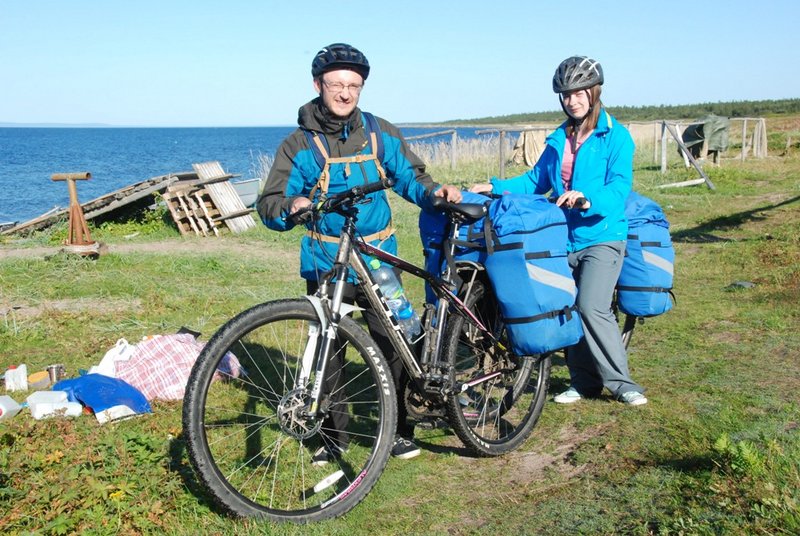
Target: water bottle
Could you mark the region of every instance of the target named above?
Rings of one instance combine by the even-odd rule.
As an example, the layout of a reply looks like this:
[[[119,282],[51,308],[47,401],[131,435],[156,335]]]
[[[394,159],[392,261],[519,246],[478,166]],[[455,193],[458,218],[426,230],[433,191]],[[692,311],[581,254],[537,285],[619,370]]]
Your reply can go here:
[[[411,340],[419,334],[421,329],[419,317],[407,299],[404,290],[401,285],[394,272],[390,267],[382,265],[378,259],[373,259],[370,263],[370,267],[372,275],[375,281],[379,286],[385,298],[390,309],[397,319],[401,327],[407,338]]]

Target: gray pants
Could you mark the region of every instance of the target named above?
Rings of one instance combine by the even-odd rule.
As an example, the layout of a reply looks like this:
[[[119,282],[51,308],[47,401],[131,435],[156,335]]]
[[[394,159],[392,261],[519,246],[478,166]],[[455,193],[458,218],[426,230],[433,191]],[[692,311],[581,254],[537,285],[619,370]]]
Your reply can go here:
[[[567,362],[571,379],[571,386],[584,396],[598,396],[605,386],[617,399],[622,393],[630,391],[643,393],[644,389],[630,378],[626,351],[622,342],[619,326],[611,308],[614,288],[622,266],[625,244],[624,240],[598,244],[569,254],[568,260],[578,287],[577,306],[581,316],[585,336],[579,343],[569,349]]]

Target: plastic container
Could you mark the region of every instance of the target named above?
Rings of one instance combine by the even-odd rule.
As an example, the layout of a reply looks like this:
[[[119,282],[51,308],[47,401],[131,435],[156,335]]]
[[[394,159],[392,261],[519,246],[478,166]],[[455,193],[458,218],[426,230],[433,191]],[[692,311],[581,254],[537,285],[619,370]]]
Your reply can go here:
[[[37,421],[45,418],[65,416],[68,417],[76,417],[81,415],[82,411],[82,404],[75,402],[68,402],[68,397],[66,391],[37,391],[27,397],[27,402],[32,415]]]
[[[5,385],[6,391],[24,391],[28,390],[27,373],[27,368],[25,364],[22,364],[18,366],[10,366],[5,375]]]
[[[40,390],[47,389],[51,384],[50,374],[46,371],[39,371],[33,373],[28,376],[27,380],[29,389]]]
[[[390,267],[382,265],[378,259],[373,259],[370,263],[371,273],[375,281],[379,286],[385,298],[390,309],[397,319],[406,337],[411,340],[420,334],[421,329],[419,316],[413,309],[405,294],[404,290],[394,272]]]
[[[0,421],[8,420],[14,417],[21,409],[21,407],[14,399],[7,395],[2,395],[0,398]]]

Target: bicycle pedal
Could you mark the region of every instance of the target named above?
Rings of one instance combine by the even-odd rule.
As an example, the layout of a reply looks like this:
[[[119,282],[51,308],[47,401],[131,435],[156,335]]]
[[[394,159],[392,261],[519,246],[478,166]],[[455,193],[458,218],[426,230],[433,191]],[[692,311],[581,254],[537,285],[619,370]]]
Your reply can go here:
[[[432,418],[430,419],[425,419],[415,423],[415,426],[423,430],[433,430],[438,429],[449,428],[449,424],[444,420],[440,418]]]

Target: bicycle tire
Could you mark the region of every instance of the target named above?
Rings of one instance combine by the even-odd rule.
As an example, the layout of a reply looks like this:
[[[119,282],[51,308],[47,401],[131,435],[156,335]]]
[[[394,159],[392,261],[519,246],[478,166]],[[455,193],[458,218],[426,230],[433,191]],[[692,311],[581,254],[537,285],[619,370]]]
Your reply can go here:
[[[493,297],[481,282],[476,282],[465,302],[468,308],[474,312],[485,326],[492,326],[491,330],[507,348],[501,349],[461,316],[452,316],[445,335],[447,359],[455,385],[461,385],[468,381],[495,372],[501,373],[494,378],[477,384],[447,399],[446,404],[449,421],[455,433],[468,448],[480,456],[498,456],[518,448],[530,435],[543,409],[549,384],[551,361],[550,355],[516,356],[510,350],[504,325]]]
[[[320,405],[332,420],[334,414],[348,416],[340,431],[330,421],[300,413],[314,380],[313,368],[304,386],[294,386],[303,353],[309,340],[321,341],[322,337],[309,335],[309,327],[320,323],[311,302],[298,299],[263,303],[241,313],[222,326],[203,349],[190,375],[184,400],[183,427],[190,460],[203,486],[220,506],[237,516],[306,523],[340,516],[356,506],[374,486],[388,460],[396,423],[396,396],[388,365],[373,339],[349,317],[343,317],[338,328],[340,368],[332,356],[325,377],[341,372],[342,383],[335,384]],[[346,450],[323,466],[311,465],[315,450],[341,439],[345,432],[349,439]],[[232,355],[240,362],[242,372],[238,378],[225,369]]]

